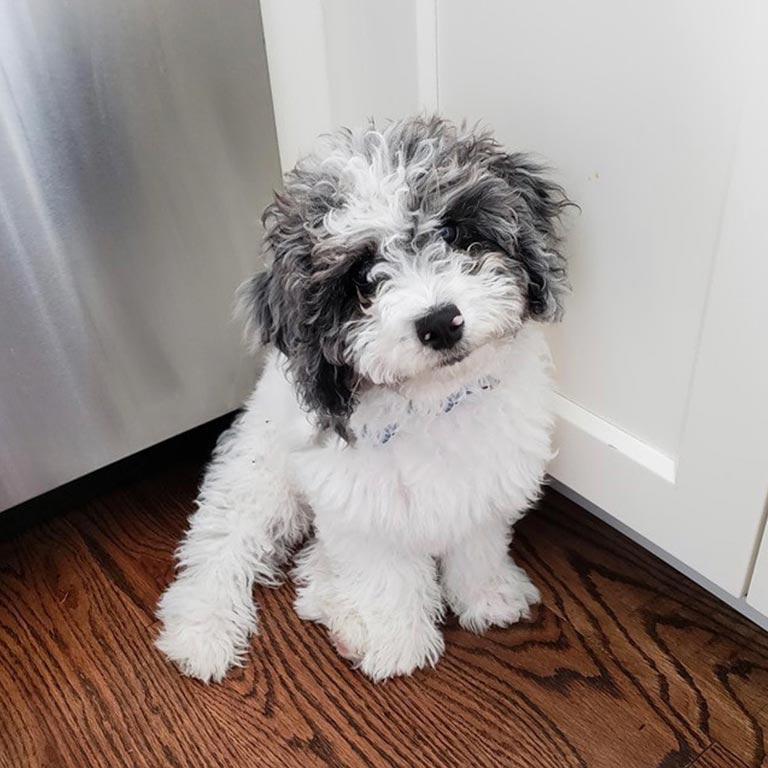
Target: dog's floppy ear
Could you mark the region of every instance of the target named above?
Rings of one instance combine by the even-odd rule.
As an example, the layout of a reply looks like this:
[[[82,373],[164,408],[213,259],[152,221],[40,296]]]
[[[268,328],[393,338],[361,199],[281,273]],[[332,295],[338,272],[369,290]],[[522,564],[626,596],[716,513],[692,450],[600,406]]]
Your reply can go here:
[[[253,348],[270,343],[274,335],[273,326],[273,317],[270,305],[270,292],[272,281],[272,270],[268,270],[257,274],[240,286],[237,292],[237,305],[236,314],[241,317],[245,325],[245,339],[249,346]]]
[[[300,199],[287,191],[276,194],[274,202],[267,207],[262,217],[269,265],[266,271],[256,275],[240,288],[239,306],[246,319],[246,331],[252,343],[271,343],[286,356],[290,376],[305,407],[317,414],[322,425],[334,428],[341,436],[347,438],[345,425],[352,408],[352,370],[341,360],[340,323],[333,284],[325,285],[314,269],[313,243],[307,228],[318,212],[312,210],[312,200]]]
[[[558,249],[559,239],[557,232],[558,219],[565,208],[574,204],[568,200],[562,187],[547,178],[545,169],[523,153],[509,154],[498,152],[490,163],[490,169],[498,176],[504,179],[511,188],[513,212],[518,226],[517,241],[517,255],[521,260],[528,278],[528,306],[531,316],[544,321],[559,320],[563,313],[563,299],[569,289],[566,261]]]

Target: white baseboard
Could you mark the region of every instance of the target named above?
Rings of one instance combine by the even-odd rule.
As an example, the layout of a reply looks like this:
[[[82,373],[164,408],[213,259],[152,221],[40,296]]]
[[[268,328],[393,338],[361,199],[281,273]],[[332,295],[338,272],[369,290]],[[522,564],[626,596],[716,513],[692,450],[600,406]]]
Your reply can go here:
[[[675,459],[615,425],[596,415],[561,394],[557,394],[555,398],[556,412],[559,418],[569,422],[577,429],[589,435],[600,443],[617,452],[628,460],[660,477],[669,483],[674,484],[676,477],[676,464]]]

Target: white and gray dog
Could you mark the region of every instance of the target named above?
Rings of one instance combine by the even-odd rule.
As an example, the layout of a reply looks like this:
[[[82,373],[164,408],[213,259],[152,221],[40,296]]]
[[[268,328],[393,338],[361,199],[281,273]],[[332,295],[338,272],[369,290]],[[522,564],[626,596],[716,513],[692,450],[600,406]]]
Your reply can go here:
[[[296,560],[297,610],[302,618],[325,624],[337,649],[376,681],[435,664],[445,647],[439,625],[446,605],[457,614],[463,627],[478,632],[519,621],[539,599],[538,590],[510,557],[511,528],[538,494],[551,449],[552,399],[549,352],[539,323],[559,319],[567,286],[565,261],[558,249],[557,220],[569,200],[526,155],[505,153],[488,133],[458,128],[439,118],[416,118],[332,134],[317,152],[299,162],[264,215],[268,268],[240,289],[254,339],[271,346],[263,376],[241,415],[220,440],[204,480],[188,531],[178,551],[179,576],[160,600],[158,616],[164,625],[156,645],[187,674],[205,681],[220,680],[232,665],[240,663],[258,623],[252,593],[254,583],[274,585],[293,546],[310,536]]]

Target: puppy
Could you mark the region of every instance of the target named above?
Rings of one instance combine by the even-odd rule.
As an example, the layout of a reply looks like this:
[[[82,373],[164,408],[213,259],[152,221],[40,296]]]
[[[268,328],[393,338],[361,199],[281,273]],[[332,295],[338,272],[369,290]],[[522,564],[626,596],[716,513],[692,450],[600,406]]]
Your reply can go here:
[[[505,153],[489,134],[458,128],[439,118],[416,118],[332,134],[316,153],[300,161],[263,215],[268,268],[241,288],[240,300],[253,338],[269,347],[265,370],[244,411],[220,440],[206,474],[188,530],[178,550],[178,576],[159,602],[158,616],[163,626],[156,645],[188,675],[215,682],[242,660],[258,622],[252,596],[253,584],[275,585],[294,546],[308,540],[296,559],[297,611],[302,618],[324,624],[338,650],[376,682],[435,664],[445,648],[439,624],[447,606],[469,630],[479,632],[527,618],[540,593],[509,555],[511,528],[537,496],[551,451],[552,404],[549,356],[540,323],[560,319],[567,281],[565,260],[558,249],[557,220],[569,200],[528,156]]]

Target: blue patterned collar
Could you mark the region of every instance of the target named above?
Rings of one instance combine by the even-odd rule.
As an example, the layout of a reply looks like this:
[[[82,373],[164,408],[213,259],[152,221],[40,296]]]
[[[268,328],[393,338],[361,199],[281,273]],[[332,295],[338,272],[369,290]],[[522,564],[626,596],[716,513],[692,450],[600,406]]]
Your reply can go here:
[[[501,381],[493,376],[485,376],[470,385],[465,385],[460,389],[450,394],[438,403],[436,414],[445,414],[449,413],[467,398],[472,395],[493,390]],[[400,431],[400,423],[392,422],[379,429],[364,424],[360,431],[360,438],[375,446],[383,446],[390,442]],[[418,410],[416,404],[410,399],[407,409],[409,413]]]

